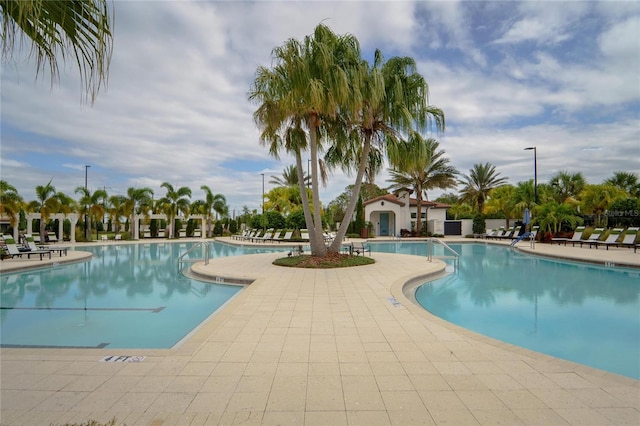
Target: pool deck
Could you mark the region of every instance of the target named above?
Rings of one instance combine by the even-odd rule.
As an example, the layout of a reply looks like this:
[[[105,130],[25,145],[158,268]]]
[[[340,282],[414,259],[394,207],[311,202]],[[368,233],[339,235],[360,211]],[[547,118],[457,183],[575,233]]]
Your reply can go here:
[[[193,272],[222,280],[256,279],[173,350],[68,349],[0,348],[0,425],[42,425],[81,422],[91,419],[105,422],[115,417],[117,425],[279,425],[496,425],[640,425],[640,381],[550,357],[479,335],[440,319],[414,304],[403,290],[409,285],[442,270],[445,264],[420,257],[373,252],[376,264],[354,268],[319,270],[275,267],[271,262],[283,253],[228,257],[193,266]],[[519,243],[520,250],[558,257],[640,267],[640,254],[624,248],[594,249],[556,245]],[[39,260],[4,260],[2,273],[18,268],[43,265]],[[103,357],[113,355],[146,356],[142,362],[99,362]],[[70,251],[66,260],[75,260],[82,252]]]

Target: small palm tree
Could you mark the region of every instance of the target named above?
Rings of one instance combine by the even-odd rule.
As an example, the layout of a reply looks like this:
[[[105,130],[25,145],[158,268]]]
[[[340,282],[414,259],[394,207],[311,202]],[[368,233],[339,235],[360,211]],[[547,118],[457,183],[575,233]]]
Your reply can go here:
[[[214,194],[210,188],[206,185],[202,185],[201,188],[205,193],[205,198],[203,207],[204,213],[207,218],[207,237],[211,239],[213,230],[212,224],[213,212],[215,212],[222,215],[224,212],[224,206],[226,206],[226,198],[221,194]]]
[[[35,188],[37,199],[37,201],[30,204],[33,207],[41,214],[39,233],[42,239],[44,233],[46,224],[49,219],[50,215],[57,212],[59,207],[59,201],[56,195],[56,190],[52,183],[52,179],[45,185],[39,185]]]
[[[580,172],[572,174],[566,171],[561,171],[550,178],[549,185],[552,189],[555,199],[558,203],[562,203],[570,199],[575,199],[585,187],[587,183],[586,180]]]
[[[549,231],[555,234],[560,230],[563,223],[568,224],[571,228],[575,228],[577,225],[582,223],[582,218],[578,217],[572,206],[567,203],[558,203],[554,201],[550,201],[540,206],[537,210],[536,216],[532,221],[540,226],[540,231]]]
[[[191,196],[191,189],[187,187],[181,187],[176,190],[169,182],[164,182],[160,185],[167,190],[165,197],[158,201],[158,203],[163,206],[163,211],[168,215],[170,226],[170,237],[175,237],[175,219],[179,212],[188,213],[190,205],[189,200]]]
[[[137,237],[133,234],[137,226],[134,225],[135,214],[144,213],[147,218],[148,216],[148,211],[153,203],[153,190],[147,187],[141,188],[128,187],[126,199],[123,208],[124,214],[130,218],[130,238],[133,239]]]
[[[0,180],[0,213],[9,217],[10,225],[14,228],[18,225],[18,216],[20,211],[23,207],[24,202],[18,193],[17,189],[4,180]]]
[[[462,179],[458,183],[464,186],[461,192],[461,201],[465,202],[469,202],[477,206],[477,212],[482,214],[484,210],[484,204],[488,197],[491,190],[507,182],[507,177],[499,177],[500,173],[496,171],[494,166],[487,162],[484,164],[475,164],[471,170],[469,175],[464,175]]]
[[[295,165],[288,165],[283,171],[282,176],[271,176],[269,183],[277,186],[286,187],[292,186],[297,187],[298,185],[298,177],[296,167]],[[306,186],[310,183],[310,177],[307,173],[303,173],[303,178]]]
[[[120,230],[120,221],[121,217],[126,215],[125,206],[126,206],[127,198],[122,195],[114,195],[109,198],[109,207],[108,212],[113,224],[113,231],[118,234]]]
[[[99,189],[91,193],[88,189],[83,186],[80,186],[75,189],[75,193],[80,193],[81,197],[78,201],[78,205],[81,205],[80,212],[88,218],[86,224],[89,236],[91,236],[92,220],[98,221],[103,216],[105,212],[104,206],[107,195],[106,191]],[[98,233],[98,229],[96,226],[96,233]]]
[[[422,201],[428,199],[428,191],[436,188],[445,189],[456,187],[456,177],[458,173],[455,167],[449,165],[449,159],[444,157],[445,151],[439,149],[439,142],[431,138],[425,140],[418,132],[411,132],[409,139],[406,143],[399,144],[393,154],[390,154],[390,160],[395,167],[390,172],[392,185],[391,189],[411,188],[416,195],[417,205],[417,214],[416,229],[418,237],[422,235],[421,215]]]

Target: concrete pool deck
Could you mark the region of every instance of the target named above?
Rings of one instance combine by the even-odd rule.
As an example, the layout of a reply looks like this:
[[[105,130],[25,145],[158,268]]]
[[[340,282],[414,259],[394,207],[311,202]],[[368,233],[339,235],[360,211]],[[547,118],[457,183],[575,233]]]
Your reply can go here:
[[[271,262],[283,253],[262,254],[214,259],[207,265],[195,264],[194,272],[216,278],[256,279],[173,350],[68,349],[0,349],[0,425],[40,425],[116,419],[116,424],[139,425],[198,425],[269,424],[345,425],[476,424],[615,425],[640,424],[640,381],[564,361],[487,338],[437,318],[411,302],[403,292],[404,285],[442,269],[445,265],[415,256],[375,253],[376,264],[346,269],[318,270],[274,267]],[[640,266],[640,254],[624,248],[597,249],[536,244],[533,253],[585,260]],[[143,362],[99,362],[109,355],[145,355]],[[3,273],[9,264],[20,260],[3,261]],[[531,250],[528,244],[519,243],[520,250]]]

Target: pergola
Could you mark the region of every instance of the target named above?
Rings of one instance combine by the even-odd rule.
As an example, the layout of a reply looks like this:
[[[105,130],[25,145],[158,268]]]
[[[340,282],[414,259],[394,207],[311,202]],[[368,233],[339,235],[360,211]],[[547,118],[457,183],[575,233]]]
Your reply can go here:
[[[58,231],[56,234],[61,240],[63,236],[63,225],[65,219],[69,219],[71,223],[70,242],[76,242],[75,237],[75,227],[79,219],[79,215],[74,213],[67,214],[59,213],[49,214],[49,219],[58,219]],[[27,225],[27,234],[33,234],[33,220],[41,219],[41,213],[26,213]],[[13,231],[14,233],[14,238],[17,242],[18,238],[18,230],[16,226]]]
[[[143,215],[135,215],[133,222],[130,226],[133,226],[133,240],[139,240],[140,226],[140,220],[153,219],[163,219],[168,221],[168,216],[162,212],[157,214]],[[190,219],[198,219],[201,221],[201,225],[200,229],[203,231],[200,236],[200,238],[204,238],[206,233],[206,216],[201,214],[194,214],[196,215],[182,216],[177,216],[173,219],[179,219],[182,221],[186,221]],[[169,226],[172,231],[174,224],[169,222]]]

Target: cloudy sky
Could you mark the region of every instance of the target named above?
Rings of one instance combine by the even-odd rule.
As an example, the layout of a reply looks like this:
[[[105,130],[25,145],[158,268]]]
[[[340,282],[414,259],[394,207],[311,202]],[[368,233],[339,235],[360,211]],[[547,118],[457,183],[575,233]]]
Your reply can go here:
[[[87,164],[89,189],[105,188],[109,194],[125,194],[128,187],[151,187],[159,198],[166,193],[159,185],[166,180],[176,187],[187,186],[193,190],[192,200],[205,198],[200,186],[204,184],[225,195],[231,209],[260,208],[263,172],[267,192],[271,175],[279,175],[293,160],[284,156],[276,162],[260,144],[252,115],[255,108],[246,98],[258,65],[271,65],[271,51],[291,37],[301,39],[322,21],[338,34],[351,33],[357,37],[366,58],[378,47],[385,56],[413,56],[430,86],[430,103],[444,109],[448,129],[437,137],[454,166],[464,174],[476,163],[490,162],[514,184],[533,177],[533,152],[523,148],[537,146],[538,180],[543,183],[558,171],[581,172],[590,183],[600,183],[618,170],[640,173],[640,4],[636,2],[447,2],[287,2],[119,1],[114,2],[114,47],[107,90],[101,91],[93,107],[81,102],[82,89],[73,59],[61,67],[61,78],[52,86],[47,74],[35,79],[35,63],[20,53],[2,64],[0,176],[18,189],[26,201],[35,199],[34,188],[51,180],[56,189],[74,196],[74,188],[84,185]],[[320,196],[325,204],[332,200],[354,179],[336,171]],[[386,171],[377,177],[378,186],[388,186]],[[428,196],[433,199],[443,191],[435,191]]]

